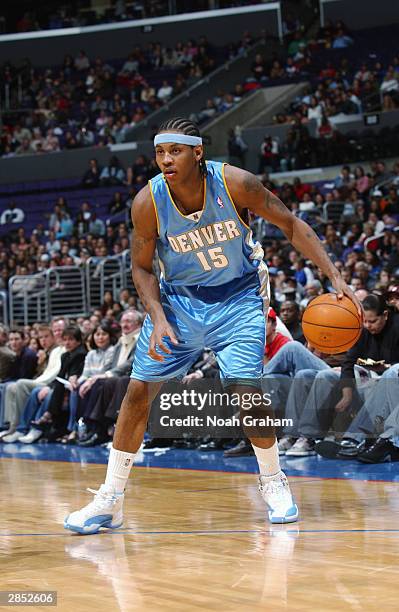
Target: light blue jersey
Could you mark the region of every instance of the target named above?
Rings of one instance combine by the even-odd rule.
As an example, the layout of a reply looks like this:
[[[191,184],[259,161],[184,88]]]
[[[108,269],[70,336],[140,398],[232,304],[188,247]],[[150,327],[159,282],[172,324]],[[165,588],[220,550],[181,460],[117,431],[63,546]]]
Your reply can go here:
[[[203,210],[191,215],[183,215],[174,203],[168,184],[161,173],[149,182],[157,219],[158,231],[157,247],[162,274],[161,283],[161,301],[167,320],[174,329],[178,342],[177,346],[164,339],[171,352],[162,363],[147,355],[153,326],[151,319],[147,315],[137,344],[131,377],[142,381],[163,381],[184,375],[201,354],[204,347],[213,348],[219,365],[221,377],[224,381],[259,381],[262,373],[265,338],[265,309],[268,305],[268,274],[260,244],[253,242],[251,229],[240,217],[227,188],[223,163],[208,161]]]
[[[188,216],[181,213],[174,202],[168,184],[161,173],[149,182],[157,217],[158,235],[157,248],[164,280],[168,285],[179,286],[218,286],[257,272],[260,265],[263,261],[263,251],[259,243],[253,243],[251,229],[240,217],[229,193],[224,174],[225,164],[208,160],[207,165],[208,172],[205,182],[204,205],[202,211]]]

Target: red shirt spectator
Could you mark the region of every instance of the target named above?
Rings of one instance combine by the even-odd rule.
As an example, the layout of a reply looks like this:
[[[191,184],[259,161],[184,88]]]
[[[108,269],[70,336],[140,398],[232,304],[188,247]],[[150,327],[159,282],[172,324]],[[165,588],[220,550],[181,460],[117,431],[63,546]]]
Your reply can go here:
[[[292,341],[286,336],[277,331],[274,338],[270,343],[266,343],[265,351],[265,355],[268,361],[287,343]]]
[[[280,349],[284,345],[291,340],[276,330],[277,324],[277,317],[276,313],[273,308],[270,308],[268,314],[267,322],[266,339],[266,344],[264,354],[265,355],[264,362],[267,363]]]

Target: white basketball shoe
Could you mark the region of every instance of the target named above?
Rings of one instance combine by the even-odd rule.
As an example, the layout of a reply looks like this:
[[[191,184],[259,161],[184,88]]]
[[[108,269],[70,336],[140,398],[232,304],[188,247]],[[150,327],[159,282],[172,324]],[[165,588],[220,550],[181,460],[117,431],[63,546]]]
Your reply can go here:
[[[264,476],[260,475],[259,480],[259,490],[268,507],[268,518],[271,523],[288,523],[297,522],[299,515],[298,508],[292,496],[290,489],[289,484],[284,472],[280,471],[275,476]]]
[[[98,491],[90,489],[87,490],[95,495],[93,501],[81,509],[68,515],[64,521],[64,528],[85,535],[91,535],[99,532],[101,528],[116,529],[122,526],[123,522],[123,506],[124,494],[117,494],[112,490],[108,489],[103,483]]]

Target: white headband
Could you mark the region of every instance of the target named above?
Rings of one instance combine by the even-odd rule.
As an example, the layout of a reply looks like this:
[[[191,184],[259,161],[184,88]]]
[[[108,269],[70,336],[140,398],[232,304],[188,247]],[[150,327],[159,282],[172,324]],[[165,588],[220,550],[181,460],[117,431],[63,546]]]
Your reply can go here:
[[[187,145],[192,146],[202,145],[202,138],[197,136],[186,135],[181,133],[162,133],[156,135],[154,139],[154,146],[165,143],[174,143]]]

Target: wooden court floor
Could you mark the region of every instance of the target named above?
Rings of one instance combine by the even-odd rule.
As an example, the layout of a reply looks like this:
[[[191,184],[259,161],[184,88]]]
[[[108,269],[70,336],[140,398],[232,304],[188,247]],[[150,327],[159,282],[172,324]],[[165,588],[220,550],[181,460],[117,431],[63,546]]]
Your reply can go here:
[[[95,488],[102,482],[105,466],[4,458],[0,462],[2,501],[0,536],[1,564],[1,590],[56,590],[58,594],[57,610],[70,612],[119,611],[249,611],[255,610],[330,611],[397,610],[399,606],[399,483],[295,478],[290,480],[302,513],[300,524],[269,527],[254,475],[153,468],[136,468],[130,482],[125,510],[125,527],[117,532],[91,536],[78,536],[62,529],[64,515],[91,500],[84,487]],[[29,609],[52,610],[43,606]]]

